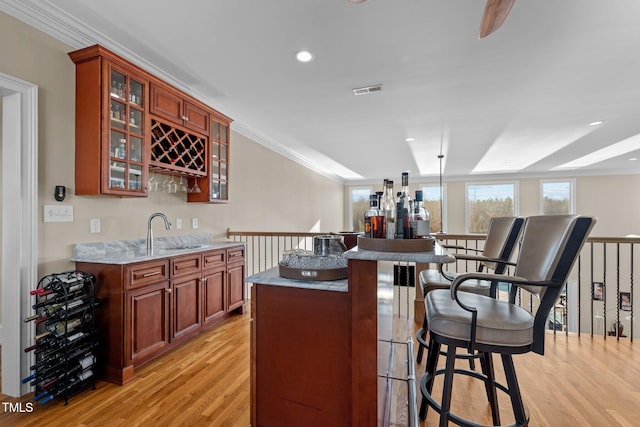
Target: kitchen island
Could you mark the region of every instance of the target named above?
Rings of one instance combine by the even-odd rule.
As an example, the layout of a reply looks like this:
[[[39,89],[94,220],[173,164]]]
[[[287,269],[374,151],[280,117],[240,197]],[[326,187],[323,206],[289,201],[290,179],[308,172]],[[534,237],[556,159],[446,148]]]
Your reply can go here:
[[[393,284],[388,276],[389,266],[396,262],[447,263],[455,260],[437,243],[433,251],[405,253],[366,251],[355,248],[342,254],[348,259],[348,279],[327,282],[317,282],[280,278],[277,267],[245,279],[252,284],[251,325],[251,425],[297,425],[366,426],[382,425],[388,413],[385,403],[388,399],[384,376],[389,364],[388,347],[393,334],[393,318],[392,314]]]

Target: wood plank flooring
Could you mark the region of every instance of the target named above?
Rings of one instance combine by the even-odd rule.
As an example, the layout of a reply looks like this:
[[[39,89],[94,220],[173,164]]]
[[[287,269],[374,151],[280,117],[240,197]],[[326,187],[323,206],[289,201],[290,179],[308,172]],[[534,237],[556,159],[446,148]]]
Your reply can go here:
[[[41,407],[36,405],[33,413],[8,413],[0,409],[0,426],[249,426],[249,314],[233,317],[138,370],[134,381],[122,387],[99,381],[95,391],[89,390],[71,399],[66,407],[60,399]],[[636,426],[640,424],[640,342],[630,343],[628,338],[619,341],[611,337],[569,336],[549,334],[547,338],[545,356],[530,354],[514,356],[523,396],[531,414],[531,426]],[[455,382],[453,408],[459,415],[472,418],[480,423],[489,424],[491,419],[485,400],[484,388],[478,381],[462,377]],[[394,411],[397,426],[403,426],[406,419],[406,386],[400,384]],[[511,422],[507,397],[500,396],[503,423]],[[415,330],[414,322],[406,322],[398,333],[402,339]],[[424,426],[437,426],[438,416],[430,410]],[[18,400],[0,394],[0,402],[27,402],[30,395]],[[417,368],[417,374],[422,375],[424,363]],[[496,359],[496,371],[501,369],[500,360]],[[439,397],[439,384],[433,392]],[[468,366],[463,360],[459,367]]]

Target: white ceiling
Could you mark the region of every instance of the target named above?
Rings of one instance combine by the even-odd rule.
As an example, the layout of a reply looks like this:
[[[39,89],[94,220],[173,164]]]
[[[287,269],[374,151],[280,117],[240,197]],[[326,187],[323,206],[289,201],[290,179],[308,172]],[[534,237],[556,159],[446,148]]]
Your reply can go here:
[[[485,0],[371,0],[357,5],[345,0],[120,0],[98,1],[74,0],[0,0],[0,8],[77,48],[96,43],[104,45],[195,96],[234,119],[233,129],[318,171],[348,183],[381,182],[383,177],[400,178],[400,171],[409,170],[413,180],[429,181],[439,174],[438,154],[442,150],[446,178],[483,180],[519,176],[563,176],[611,173],[640,173],[640,150],[640,0],[517,0],[503,27],[485,39],[477,38]],[[383,91],[355,97],[351,89],[381,83]],[[301,49],[309,49],[316,57],[310,64],[296,63],[294,53]],[[570,164],[588,155],[586,166]],[[588,126],[597,119],[605,122],[598,126]],[[611,157],[605,151],[618,148]]]

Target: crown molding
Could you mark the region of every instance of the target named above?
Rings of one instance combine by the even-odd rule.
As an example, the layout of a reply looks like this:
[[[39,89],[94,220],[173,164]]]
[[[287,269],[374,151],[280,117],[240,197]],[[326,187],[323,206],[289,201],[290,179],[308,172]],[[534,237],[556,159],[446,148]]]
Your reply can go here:
[[[95,44],[99,44],[192,96],[216,108],[206,96],[190,88],[183,82],[132,52],[120,44],[102,34],[93,28],[72,17],[48,1],[42,0],[0,0],[0,10],[59,40],[75,49],[79,49]],[[323,176],[340,183],[344,183],[344,179],[309,160],[283,145],[265,136],[240,120],[234,118],[232,129],[259,144]]]

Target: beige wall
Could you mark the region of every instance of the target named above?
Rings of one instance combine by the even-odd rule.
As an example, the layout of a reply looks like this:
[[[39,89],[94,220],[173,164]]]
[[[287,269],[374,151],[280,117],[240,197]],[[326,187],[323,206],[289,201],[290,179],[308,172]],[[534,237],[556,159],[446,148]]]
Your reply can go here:
[[[159,236],[207,232],[222,240],[228,227],[237,230],[284,230],[307,231],[314,228],[320,231],[334,231],[342,228],[343,188],[341,184],[317,174],[271,151],[233,131],[231,137],[230,182],[230,202],[226,204],[186,204],[186,194],[153,193],[147,198],[117,198],[102,196],[75,196],[73,192],[74,182],[74,109],[75,75],[74,65],[66,54],[73,49],[9,16],[0,11],[0,71],[35,84],[39,86],[39,217],[42,218],[42,205],[57,204],[53,197],[54,185],[66,185],[68,196],[63,203],[74,207],[74,223],[39,223],[39,275],[74,268],[70,260],[74,243],[81,242],[141,238],[146,237],[147,219],[152,212],[160,211],[168,215],[173,224],[177,218],[183,218],[183,230],[165,231],[160,221],[154,224],[154,235]],[[100,218],[102,222],[102,234],[89,234],[89,222],[90,218]],[[199,220],[199,230],[191,230],[191,220],[196,216]]]
[[[623,237],[629,234],[640,234],[640,173],[632,175],[616,175],[564,178],[557,179],[575,179],[576,214],[595,216],[598,221],[591,235],[599,237]],[[455,234],[465,233],[465,181],[448,182],[445,180],[447,206],[446,211],[447,224],[445,231]],[[532,179],[511,180],[508,182],[517,182],[518,187],[519,215],[523,216],[540,215],[540,209],[541,179]],[[428,184],[433,185],[438,183],[432,181],[428,182],[413,177],[410,187],[411,194],[422,185]],[[382,185],[373,185],[374,191],[381,190]],[[348,203],[349,191],[345,191],[345,204]],[[492,182],[483,180],[474,182]],[[400,186],[395,186],[396,192]]]

